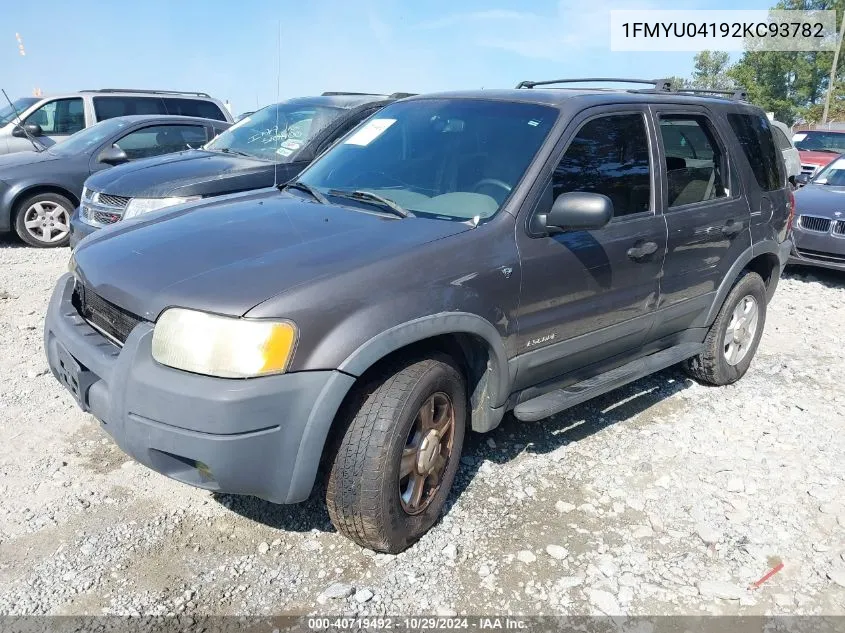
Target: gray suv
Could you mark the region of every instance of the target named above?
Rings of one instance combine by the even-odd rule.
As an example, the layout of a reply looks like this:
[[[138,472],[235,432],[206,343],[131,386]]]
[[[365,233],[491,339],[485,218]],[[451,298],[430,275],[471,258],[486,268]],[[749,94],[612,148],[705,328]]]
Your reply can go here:
[[[116,89],[83,90],[83,91],[42,98],[24,98],[8,103],[0,103],[0,155],[16,152],[47,148],[98,122],[115,117],[135,115],[170,115],[187,116],[217,120],[233,123],[233,118],[225,106],[205,93],[158,90]]]
[[[197,203],[105,229],[81,243],[51,296],[43,339],[51,371],[124,451],[152,469],[190,485],[290,504],[308,498],[324,463],[328,512],[338,530],[364,547],[398,553],[424,535],[444,509],[468,431],[490,431],[511,411],[517,423],[539,420],[678,362],[701,383],[726,386],[747,372],[763,332],[767,308],[790,250],[791,199],[783,163],[764,112],[740,100],[675,92],[666,81],[632,90],[541,88],[542,83],[523,82],[517,90],[466,91],[419,96],[390,104],[348,134],[281,190]]]

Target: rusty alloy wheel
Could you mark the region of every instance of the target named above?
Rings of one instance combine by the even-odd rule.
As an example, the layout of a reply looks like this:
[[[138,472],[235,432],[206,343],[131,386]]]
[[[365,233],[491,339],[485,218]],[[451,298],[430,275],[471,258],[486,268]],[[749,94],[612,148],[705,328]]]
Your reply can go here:
[[[453,446],[455,423],[455,414],[452,402],[448,395],[442,392],[436,392],[425,401],[417,413],[402,454],[399,472],[399,492],[402,508],[409,515],[419,514],[427,508],[439,490],[442,476],[449,462]]]

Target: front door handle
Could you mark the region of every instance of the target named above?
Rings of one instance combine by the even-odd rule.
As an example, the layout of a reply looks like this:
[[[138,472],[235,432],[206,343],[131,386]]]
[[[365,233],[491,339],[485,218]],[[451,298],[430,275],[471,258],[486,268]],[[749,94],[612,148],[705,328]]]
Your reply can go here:
[[[730,237],[736,235],[742,231],[743,227],[742,223],[729,220],[721,229],[723,235]]]
[[[627,254],[631,259],[638,260],[645,258],[655,253],[658,249],[658,244],[654,242],[649,241],[647,242],[639,242],[632,248],[628,249]]]

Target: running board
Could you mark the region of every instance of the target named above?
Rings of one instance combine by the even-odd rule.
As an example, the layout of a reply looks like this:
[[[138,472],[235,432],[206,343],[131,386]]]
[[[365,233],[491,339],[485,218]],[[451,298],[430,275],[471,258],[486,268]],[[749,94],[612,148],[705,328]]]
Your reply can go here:
[[[577,405],[636,380],[685,360],[702,352],[704,345],[697,343],[684,343],[639,359],[600,375],[566,387],[535,397],[516,406],[513,412],[516,418],[522,421],[537,421]]]

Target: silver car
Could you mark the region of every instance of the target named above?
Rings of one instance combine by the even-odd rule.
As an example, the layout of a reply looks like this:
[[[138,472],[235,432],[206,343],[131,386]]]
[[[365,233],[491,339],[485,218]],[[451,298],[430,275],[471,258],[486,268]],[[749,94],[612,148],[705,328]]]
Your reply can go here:
[[[795,192],[796,216],[793,225],[793,248],[789,263],[821,267],[845,271],[845,153],[826,166],[805,186]]]
[[[46,148],[64,140],[71,135],[100,121],[120,116],[137,115],[179,115],[233,122],[232,115],[222,103],[205,93],[150,90],[101,89],[84,91],[43,98],[24,98],[0,105],[0,155],[34,149],[34,144]]]

